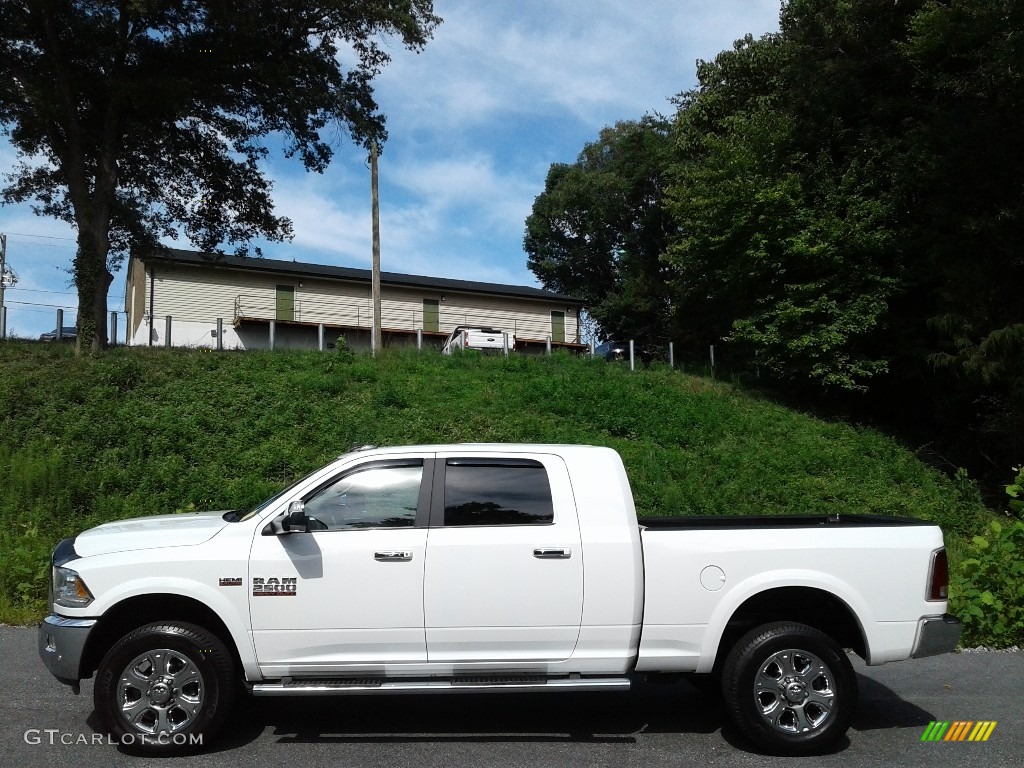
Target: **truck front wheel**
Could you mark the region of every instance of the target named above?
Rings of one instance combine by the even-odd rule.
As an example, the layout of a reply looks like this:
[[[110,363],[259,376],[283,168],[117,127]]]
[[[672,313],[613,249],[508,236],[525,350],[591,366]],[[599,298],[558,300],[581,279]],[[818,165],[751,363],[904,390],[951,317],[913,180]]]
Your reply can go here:
[[[821,753],[846,733],[853,716],[858,695],[856,677],[847,655],[831,638],[819,631],[803,624],[779,622],[759,626],[742,637],[729,654],[723,667],[722,689],[728,715],[738,729],[760,748],[769,753],[794,756]]]
[[[125,748],[137,753],[169,755],[195,751],[211,740],[228,715],[235,694],[235,665],[231,653],[215,635],[196,625],[174,622],[147,624],[125,635],[108,652],[99,666],[94,691],[94,701],[97,712],[108,731]]]

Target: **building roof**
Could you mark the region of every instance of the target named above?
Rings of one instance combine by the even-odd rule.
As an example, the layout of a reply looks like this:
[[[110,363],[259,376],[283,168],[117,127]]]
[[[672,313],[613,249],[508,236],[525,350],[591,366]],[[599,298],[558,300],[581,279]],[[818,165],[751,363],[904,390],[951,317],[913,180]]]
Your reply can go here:
[[[145,262],[151,261],[217,268],[226,268],[275,274],[332,279],[370,283],[372,277],[371,270],[298,262],[202,253],[175,249],[167,249],[160,251],[136,255]],[[582,305],[582,299],[534,287],[412,275],[388,272],[380,272],[381,285],[385,285],[431,289],[545,300]]]

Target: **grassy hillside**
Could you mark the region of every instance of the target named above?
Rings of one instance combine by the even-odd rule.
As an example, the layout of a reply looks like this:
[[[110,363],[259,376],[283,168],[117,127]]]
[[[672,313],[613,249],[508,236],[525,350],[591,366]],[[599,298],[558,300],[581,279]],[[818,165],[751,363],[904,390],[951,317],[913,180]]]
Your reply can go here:
[[[77,359],[63,346],[0,342],[0,621],[30,621],[44,612],[48,553],[58,539],[107,519],[201,508],[236,508],[254,504],[291,480],[357,444],[506,441],[595,443],[616,448],[624,457],[641,515],[829,513],[882,513],[928,518],[943,525],[955,553],[964,548],[955,544],[984,529],[989,518],[969,484],[949,482],[885,436],[848,425],[824,422],[751,397],[731,386],[660,369],[631,373],[626,367],[587,359],[442,357],[435,354],[393,353],[374,359],[319,353],[218,353],[182,350],[122,349],[95,359]]]

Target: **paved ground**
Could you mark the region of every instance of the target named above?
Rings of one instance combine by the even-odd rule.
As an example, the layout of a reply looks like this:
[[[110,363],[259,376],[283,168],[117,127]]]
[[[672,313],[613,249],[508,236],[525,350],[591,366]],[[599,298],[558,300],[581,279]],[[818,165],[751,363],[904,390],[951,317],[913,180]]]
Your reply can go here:
[[[668,686],[640,684],[630,693],[439,696],[250,700],[238,708],[223,737],[205,755],[176,759],[174,766],[214,768],[243,765],[259,768],[286,766],[348,768],[408,766],[450,768],[581,766],[617,768],[675,766],[843,766],[849,768],[904,766],[975,766],[987,768],[1019,768],[1024,765],[1024,652],[950,655],[871,668],[856,661],[862,701],[850,732],[831,755],[800,759],[767,758],[751,751],[723,722],[720,711],[685,683]],[[36,656],[35,629],[0,627],[0,764],[25,768],[39,766],[48,768],[168,764],[161,760],[130,757],[109,744],[91,745],[96,726],[90,681],[84,684],[79,698],[51,678]],[[987,743],[920,743],[925,726],[932,720],[997,720],[998,725]]]

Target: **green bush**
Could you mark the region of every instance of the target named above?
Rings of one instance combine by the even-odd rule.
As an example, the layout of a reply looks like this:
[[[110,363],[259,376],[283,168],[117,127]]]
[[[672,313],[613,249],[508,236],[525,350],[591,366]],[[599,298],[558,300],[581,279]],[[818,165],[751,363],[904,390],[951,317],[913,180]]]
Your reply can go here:
[[[344,362],[352,362],[355,358],[355,354],[351,347],[349,346],[346,338],[344,335],[340,335],[335,342],[335,349],[337,357]]]
[[[1016,521],[1007,525],[997,521],[991,521],[987,535],[974,537],[968,546],[969,556],[961,561],[951,577],[951,602],[954,610],[964,623],[964,645],[982,644],[1001,647],[1024,644],[1024,522]]]
[[[1016,475],[1014,482],[1006,487],[1006,492],[1011,498],[1009,505],[1010,509],[1019,516],[1024,516],[1024,466],[1019,466],[1014,468]]]

